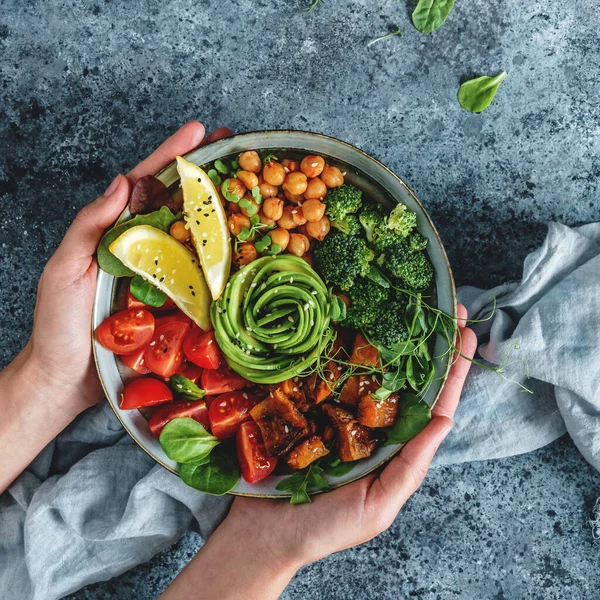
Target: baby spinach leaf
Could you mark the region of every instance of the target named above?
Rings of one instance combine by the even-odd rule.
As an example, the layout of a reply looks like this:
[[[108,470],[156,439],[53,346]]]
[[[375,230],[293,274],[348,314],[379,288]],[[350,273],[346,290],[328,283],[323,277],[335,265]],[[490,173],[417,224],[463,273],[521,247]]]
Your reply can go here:
[[[232,490],[240,480],[240,470],[234,455],[232,448],[220,446],[214,449],[209,455],[198,461],[182,464],[180,468],[180,474],[183,482],[196,490],[213,495],[222,495]]]
[[[191,380],[180,374],[175,374],[170,377],[169,384],[173,392],[186,399],[191,400],[197,400],[203,398],[206,394],[205,390],[201,389],[193,382]]]
[[[388,438],[384,445],[402,444],[407,442],[419,433],[427,424],[431,419],[431,412],[429,406],[415,394],[406,394],[399,400],[399,405],[398,412],[395,424],[387,430]]]
[[[160,445],[168,457],[180,463],[187,463],[196,462],[208,456],[215,447],[220,443],[219,439],[207,432],[205,428],[199,423],[193,419],[189,418],[176,418],[169,422],[163,429],[159,438]]]
[[[356,461],[348,462],[341,462],[340,457],[333,453],[331,453],[321,459],[321,463],[324,473],[329,476],[340,477],[347,474],[352,471],[356,464]]]
[[[291,493],[290,504],[310,503],[311,500],[307,490],[310,487],[311,491],[320,490],[328,490],[330,487],[326,480],[322,476],[323,470],[319,465],[317,460],[306,469],[297,472],[278,483],[276,489],[280,491],[285,491]]]
[[[167,206],[171,211],[175,213],[181,210],[182,202],[182,197],[177,200],[172,197],[164,183],[152,175],[147,175],[137,180],[134,186],[130,197],[129,206],[130,213],[133,215],[150,213],[158,210],[163,206]]]
[[[463,108],[471,112],[478,113],[486,109],[491,103],[501,83],[507,76],[507,72],[503,72],[494,77],[484,76],[467,81],[460,86],[458,93],[458,98],[459,102]]]
[[[116,277],[126,276],[132,277],[136,274],[128,268],[108,250],[109,245],[123,233],[133,227],[141,225],[147,225],[155,227],[163,231],[167,232],[172,224],[177,218],[167,206],[162,206],[159,210],[148,214],[138,215],[127,221],[117,225],[105,233],[97,249],[97,255],[99,266],[106,272]]]
[[[332,295],[331,313],[330,318],[335,322],[341,322],[346,318],[347,308],[344,302],[336,295]]]
[[[167,299],[167,295],[156,287],[151,283],[139,275],[135,275],[130,282],[130,291],[133,297],[147,305],[155,307],[159,307],[163,306]]]
[[[412,14],[412,20],[416,29],[425,34],[431,33],[439,28],[443,24],[453,8],[454,0],[420,0]]]

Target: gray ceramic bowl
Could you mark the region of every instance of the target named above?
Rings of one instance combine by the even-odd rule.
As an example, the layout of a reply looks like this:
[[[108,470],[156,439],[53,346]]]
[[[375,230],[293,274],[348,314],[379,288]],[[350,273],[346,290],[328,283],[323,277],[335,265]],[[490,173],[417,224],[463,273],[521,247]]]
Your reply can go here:
[[[440,238],[428,214],[408,186],[388,168],[361,150],[346,143],[323,135],[298,131],[264,131],[241,134],[221,140],[196,150],[186,156],[187,160],[202,166],[219,158],[224,158],[250,149],[263,150],[288,156],[306,154],[319,154],[346,173],[346,181],[360,187],[368,194],[389,206],[401,201],[417,214],[419,231],[429,239],[428,254],[434,266],[438,308],[456,317],[456,298],[452,273]],[[167,469],[178,475],[178,465],[166,456],[155,437],[151,434],[145,416],[138,410],[120,411],[119,406],[120,393],[126,381],[136,376],[134,372],[123,366],[115,356],[94,340],[94,354],[99,375],[107,397],[120,422],[141,448]],[[124,307],[123,290],[114,277],[100,270],[98,277],[92,324],[94,330],[115,310]],[[350,473],[342,477],[328,477],[331,487],[338,487],[360,478],[383,464],[399,451],[400,446],[390,446],[377,449],[370,458],[360,461]],[[242,478],[231,494],[261,497],[284,497],[290,495],[275,489],[282,477],[273,475],[256,484],[248,484]],[[434,406],[446,380],[448,368],[440,359],[436,359],[436,373],[438,378],[427,392],[425,400],[430,406]],[[156,176],[174,192],[178,187],[178,174],[174,162]],[[435,345],[435,357],[446,355],[449,349],[446,341],[439,335]],[[120,218],[126,221],[130,216],[127,210]]]

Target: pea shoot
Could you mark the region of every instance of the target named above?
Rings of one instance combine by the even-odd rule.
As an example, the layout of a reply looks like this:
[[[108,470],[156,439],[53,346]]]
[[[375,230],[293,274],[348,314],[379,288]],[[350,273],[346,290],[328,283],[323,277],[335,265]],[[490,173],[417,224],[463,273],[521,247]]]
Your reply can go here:
[[[395,30],[391,32],[376,38],[367,43],[367,47],[369,47],[376,43],[390,38],[395,36],[399,36],[402,37],[400,26],[398,26]]]

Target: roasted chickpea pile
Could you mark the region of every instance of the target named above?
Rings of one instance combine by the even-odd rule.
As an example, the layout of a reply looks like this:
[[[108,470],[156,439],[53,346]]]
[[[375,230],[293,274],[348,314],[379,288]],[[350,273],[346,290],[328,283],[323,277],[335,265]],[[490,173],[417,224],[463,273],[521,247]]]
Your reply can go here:
[[[279,160],[272,156],[262,159],[256,151],[245,151],[236,159],[240,169],[226,183],[221,199],[228,215],[228,225],[230,232],[236,239],[233,261],[238,267],[245,265],[262,255],[286,252],[301,257],[312,265],[311,249],[316,241],[322,241],[330,230],[330,222],[325,213],[327,191],[340,186],[344,183],[344,175],[337,167],[327,164],[322,156],[314,155],[305,156],[301,161],[285,158]]]

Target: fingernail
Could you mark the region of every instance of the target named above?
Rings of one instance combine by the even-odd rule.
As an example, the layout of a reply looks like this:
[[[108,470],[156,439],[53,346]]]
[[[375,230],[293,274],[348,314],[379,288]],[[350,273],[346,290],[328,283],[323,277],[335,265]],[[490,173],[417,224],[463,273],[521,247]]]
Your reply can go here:
[[[112,182],[106,190],[103,195],[105,196],[109,196],[116,191],[117,187],[118,187],[119,183],[120,176],[118,175]]]

